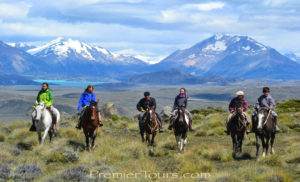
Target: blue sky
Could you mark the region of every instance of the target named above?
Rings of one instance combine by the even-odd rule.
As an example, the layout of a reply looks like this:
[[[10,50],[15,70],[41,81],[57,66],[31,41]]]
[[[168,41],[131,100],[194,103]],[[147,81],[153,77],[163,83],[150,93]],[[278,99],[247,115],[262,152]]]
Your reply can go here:
[[[131,55],[140,55],[152,57],[166,56],[176,50],[186,48],[216,33],[224,33],[250,36],[262,43],[275,48],[283,53],[292,51],[300,55],[300,0],[239,0],[217,1],[189,0],[28,0],[24,1],[10,0],[0,0],[0,40],[7,42],[33,42],[37,44],[54,39],[59,36],[76,39],[90,43],[94,43],[113,51]]]

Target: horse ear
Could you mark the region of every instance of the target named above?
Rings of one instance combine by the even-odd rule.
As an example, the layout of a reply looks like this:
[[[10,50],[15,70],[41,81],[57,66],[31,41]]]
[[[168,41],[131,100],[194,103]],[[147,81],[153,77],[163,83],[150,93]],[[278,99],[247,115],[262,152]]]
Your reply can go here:
[[[98,103],[101,101],[98,99],[95,101]]]

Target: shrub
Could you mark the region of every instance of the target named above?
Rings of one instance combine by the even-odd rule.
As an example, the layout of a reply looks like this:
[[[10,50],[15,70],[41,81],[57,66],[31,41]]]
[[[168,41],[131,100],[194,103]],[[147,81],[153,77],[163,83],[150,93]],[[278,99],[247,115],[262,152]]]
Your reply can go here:
[[[201,129],[197,131],[195,135],[196,136],[207,136],[208,135],[206,130],[203,130]]]
[[[19,181],[31,181],[36,179],[43,174],[42,170],[38,166],[29,164],[30,165],[24,165],[20,166],[14,170],[14,174],[13,176],[14,180]]]
[[[79,159],[79,155],[75,152],[73,152],[65,148],[60,148],[56,151],[52,151],[47,157],[47,163],[57,162],[62,163],[66,163],[71,162],[73,163],[78,161]]]
[[[0,142],[2,142],[6,141],[6,136],[2,134],[0,134]]]
[[[116,121],[120,119],[118,115],[112,115],[111,118],[113,121]]]
[[[280,156],[276,155],[269,155],[267,156],[260,161],[260,163],[265,164],[271,166],[282,166],[283,164],[282,160],[281,160]]]
[[[72,169],[65,170],[60,176],[61,179],[69,181],[88,181],[88,177],[87,175],[89,171],[89,167],[84,165],[80,166],[79,166]]]
[[[5,181],[9,179],[10,175],[10,171],[7,167],[3,166],[0,164],[0,181],[4,180]]]
[[[300,99],[297,99],[293,100],[289,100],[281,103],[277,105],[276,110],[276,111],[283,112],[296,112],[300,111]]]

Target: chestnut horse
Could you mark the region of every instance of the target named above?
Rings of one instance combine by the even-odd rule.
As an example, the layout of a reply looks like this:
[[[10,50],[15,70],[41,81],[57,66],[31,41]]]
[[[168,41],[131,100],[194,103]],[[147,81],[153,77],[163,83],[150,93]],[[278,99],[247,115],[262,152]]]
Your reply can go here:
[[[155,135],[156,137],[158,126],[159,126],[158,123],[157,119],[158,119],[155,112],[155,108],[153,107],[149,108],[149,105],[148,108],[147,107],[146,112],[143,118],[144,123],[140,123],[141,135],[143,143],[144,141],[144,134],[146,131],[146,141],[147,141],[149,146],[154,147]],[[152,135],[151,141],[150,139],[150,135]]]
[[[97,110],[99,99],[95,102],[96,101],[91,101],[89,106],[85,108],[81,121],[82,126],[86,139],[86,149],[89,151],[95,147],[95,140],[97,135],[98,127],[98,119],[99,121]],[[91,147],[90,144],[90,138],[92,141]]]

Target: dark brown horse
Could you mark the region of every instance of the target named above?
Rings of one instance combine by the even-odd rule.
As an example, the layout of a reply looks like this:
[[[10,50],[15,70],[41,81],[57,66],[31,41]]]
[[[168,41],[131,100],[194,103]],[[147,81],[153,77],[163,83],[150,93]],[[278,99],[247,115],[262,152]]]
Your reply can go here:
[[[243,113],[243,108],[238,108],[235,112],[232,117],[228,123],[228,128],[231,134],[232,141],[233,145],[233,149],[234,153],[240,152],[241,154],[242,150],[242,146],[246,129],[246,119],[244,115],[243,117],[242,111]]]
[[[144,143],[144,133],[146,133],[146,141],[147,141],[149,146],[154,147],[155,135],[156,137],[158,126],[159,126],[158,123],[157,119],[158,119],[155,112],[155,108],[153,107],[149,108],[149,106],[146,110],[146,112],[143,118],[143,122],[141,124],[140,122],[140,127],[142,140]],[[150,135],[152,135],[151,141],[150,139]]]
[[[181,152],[185,151],[184,150],[184,147],[187,142],[187,135],[189,127],[189,118],[187,115],[183,106],[179,107],[178,106],[177,115],[177,116],[174,122],[174,133],[178,147],[178,151]]]
[[[269,141],[271,145],[271,154],[275,153],[273,146],[275,138],[275,123],[274,118],[272,114],[272,110],[267,108],[260,108],[257,112],[257,113],[256,117],[252,117],[255,130],[256,140],[256,149],[257,147],[256,155],[256,159],[260,158],[259,157],[259,148],[260,146],[259,139],[261,139],[263,150],[262,156],[265,157],[265,156],[268,152],[269,146]]]
[[[95,101],[91,101],[90,104],[90,106],[86,107],[81,120],[82,120],[82,126],[86,139],[86,148],[89,152],[90,150],[90,149],[95,147],[95,140],[97,135],[98,127],[98,119],[99,121],[97,110],[97,109],[99,101],[98,99],[95,103]],[[92,140],[92,144],[90,146],[90,139]]]

